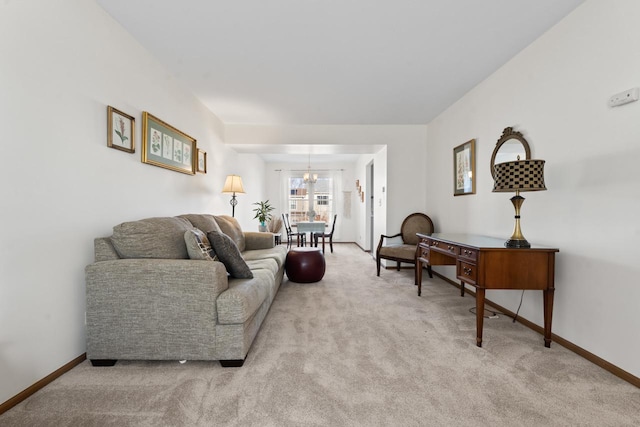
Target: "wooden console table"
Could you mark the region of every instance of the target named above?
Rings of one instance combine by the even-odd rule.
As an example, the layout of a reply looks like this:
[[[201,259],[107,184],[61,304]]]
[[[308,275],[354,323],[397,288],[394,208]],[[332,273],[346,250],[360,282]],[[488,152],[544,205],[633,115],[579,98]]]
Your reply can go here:
[[[429,275],[432,278],[431,265],[456,265],[456,278],[461,281],[461,296],[464,296],[465,283],[475,287],[476,291],[476,315],[477,331],[476,344],[481,348],[486,289],[503,289],[542,290],[544,298],[544,339],[545,347],[551,347],[551,331],[554,291],[554,268],[555,254],[560,249],[539,247],[523,248],[506,248],[502,239],[466,234],[435,233],[428,235],[416,233],[420,240],[416,250],[416,282],[419,297],[421,293],[422,269],[425,264]]]

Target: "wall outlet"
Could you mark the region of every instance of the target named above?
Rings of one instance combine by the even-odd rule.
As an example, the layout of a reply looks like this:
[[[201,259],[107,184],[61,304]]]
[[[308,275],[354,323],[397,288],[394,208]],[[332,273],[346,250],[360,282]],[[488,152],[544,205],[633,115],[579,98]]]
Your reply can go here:
[[[614,107],[626,104],[632,102],[639,100],[639,88],[636,87],[616,94],[611,96],[608,103],[610,107]]]

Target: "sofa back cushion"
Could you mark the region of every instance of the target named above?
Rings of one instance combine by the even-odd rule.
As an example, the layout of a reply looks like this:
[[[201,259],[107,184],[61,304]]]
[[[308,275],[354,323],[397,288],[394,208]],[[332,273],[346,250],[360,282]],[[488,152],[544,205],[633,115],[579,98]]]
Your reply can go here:
[[[221,231],[232,239],[240,251],[240,252],[244,252],[246,248],[245,237],[243,232],[238,222],[235,218],[228,216],[222,215],[220,216],[215,216],[215,219],[221,230]]]
[[[153,258],[176,259],[188,259],[189,257],[184,239],[185,232],[193,228],[190,222],[183,218],[175,217],[157,217],[130,222],[126,222],[113,227],[113,235],[110,240],[121,258]]]
[[[192,225],[200,230],[206,234],[211,231],[216,231],[220,232],[221,230],[213,215],[209,214],[185,214],[178,217],[184,218],[191,222]]]
[[[120,259],[120,257],[113,245],[110,237],[102,237],[94,239],[95,262],[115,260]]]

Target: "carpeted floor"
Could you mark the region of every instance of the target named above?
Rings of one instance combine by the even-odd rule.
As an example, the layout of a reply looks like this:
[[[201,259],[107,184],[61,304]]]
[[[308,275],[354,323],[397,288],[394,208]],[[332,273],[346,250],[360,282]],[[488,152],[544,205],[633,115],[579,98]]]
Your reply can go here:
[[[87,360],[0,417],[1,426],[588,426],[640,426],[640,390],[554,343],[550,349],[544,348],[542,336],[505,317],[485,321],[483,348],[475,347],[475,316],[468,311],[475,304],[472,296],[461,297],[455,288],[439,279],[424,277],[422,298],[417,296],[412,270],[383,270],[380,278],[375,276],[375,261],[353,244],[336,244],[334,254],[326,253],[327,273],[321,283],[297,284],[285,280],[242,368],[223,368],[216,362],[119,362],[112,368],[93,368]]]

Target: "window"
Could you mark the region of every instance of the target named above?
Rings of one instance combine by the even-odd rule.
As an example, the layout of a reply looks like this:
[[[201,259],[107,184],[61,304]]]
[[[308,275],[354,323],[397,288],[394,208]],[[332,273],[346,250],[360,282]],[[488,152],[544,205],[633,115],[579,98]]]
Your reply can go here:
[[[309,208],[309,194],[313,189],[313,206],[316,214],[314,220],[328,222],[332,218],[333,206],[333,183],[331,177],[319,177],[316,183],[310,189],[308,184],[304,183],[302,176],[293,176],[289,178],[289,218],[292,225],[300,221],[307,221]]]

